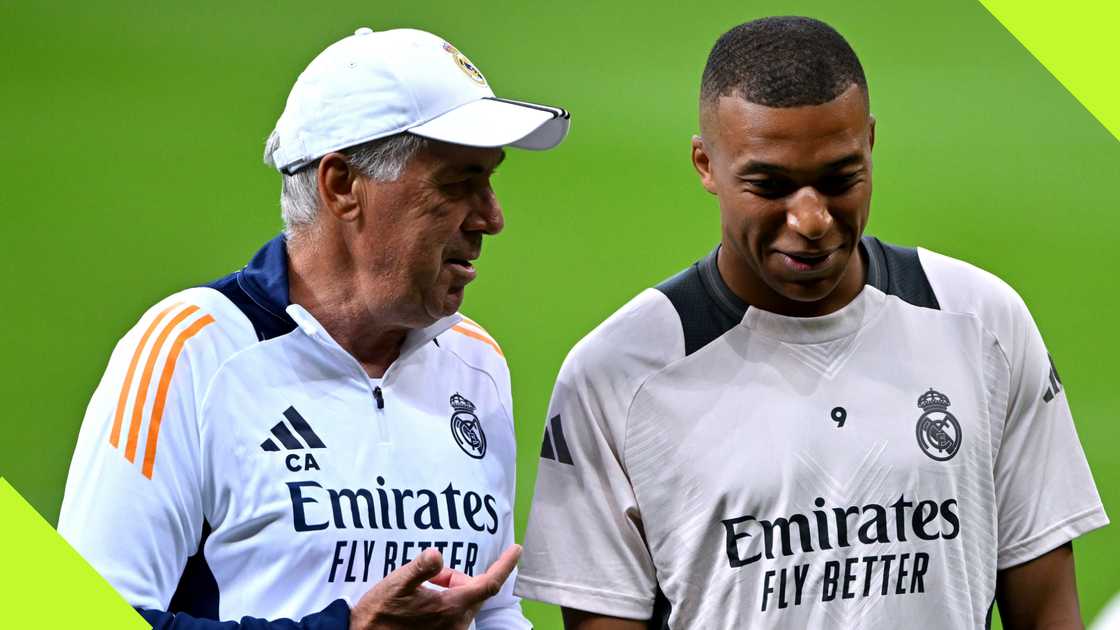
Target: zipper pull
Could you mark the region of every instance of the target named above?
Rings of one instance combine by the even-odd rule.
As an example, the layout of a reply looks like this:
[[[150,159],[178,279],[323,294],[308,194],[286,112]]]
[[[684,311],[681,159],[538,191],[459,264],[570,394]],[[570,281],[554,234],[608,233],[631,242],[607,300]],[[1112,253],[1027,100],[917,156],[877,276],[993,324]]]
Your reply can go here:
[[[373,393],[376,403],[378,409],[384,409],[384,398],[380,386],[375,386]]]

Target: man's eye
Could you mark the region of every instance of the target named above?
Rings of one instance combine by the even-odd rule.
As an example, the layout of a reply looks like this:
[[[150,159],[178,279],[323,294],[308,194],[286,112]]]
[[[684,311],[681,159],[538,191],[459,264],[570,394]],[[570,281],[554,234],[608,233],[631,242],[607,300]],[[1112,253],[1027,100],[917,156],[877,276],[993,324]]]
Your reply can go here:
[[[466,194],[469,190],[471,186],[471,179],[463,179],[444,183],[441,187],[448,194],[457,196]]]
[[[751,180],[745,180],[749,188],[749,191],[757,195],[769,198],[780,197],[788,193],[791,188],[790,184],[786,181],[774,179],[755,179]]]
[[[490,177],[477,176],[449,182],[441,185],[441,191],[447,197],[455,199],[464,198],[483,193],[491,188]]]
[[[860,173],[852,173],[852,174],[832,176],[826,177],[822,179],[817,187],[821,193],[832,196],[845,193],[860,181]]]

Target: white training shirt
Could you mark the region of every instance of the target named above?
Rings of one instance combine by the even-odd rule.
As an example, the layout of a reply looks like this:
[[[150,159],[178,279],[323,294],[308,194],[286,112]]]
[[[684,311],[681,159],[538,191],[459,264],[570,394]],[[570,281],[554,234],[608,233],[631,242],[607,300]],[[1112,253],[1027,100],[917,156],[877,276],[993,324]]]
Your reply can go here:
[[[305,309],[288,302],[285,242],[280,236],[264,247],[246,268],[211,285],[179,292],[154,306],[118,344],[85,415],[69,475],[58,531],[135,607],[220,620],[298,618],[321,610],[339,597],[351,605],[385,575],[433,545],[443,553],[445,566],[475,575],[483,573],[513,541],[515,442],[508,368],[496,342],[476,324],[458,314],[409,334],[399,355],[379,382],[372,382],[357,361],[340,347]],[[510,579],[498,595],[486,601],[475,621],[479,629],[528,629]]]
[[[827,316],[795,319],[748,307],[724,286],[712,255],[654,289],[645,290],[586,337],[568,354],[551,401],[517,594],[567,607],[683,628],[979,628],[990,622],[997,571],[1028,561],[1108,522],[1077,437],[1061,383],[1025,304],[1005,283],[973,266],[924,250],[896,248],[867,237],[868,282],[854,302]]]

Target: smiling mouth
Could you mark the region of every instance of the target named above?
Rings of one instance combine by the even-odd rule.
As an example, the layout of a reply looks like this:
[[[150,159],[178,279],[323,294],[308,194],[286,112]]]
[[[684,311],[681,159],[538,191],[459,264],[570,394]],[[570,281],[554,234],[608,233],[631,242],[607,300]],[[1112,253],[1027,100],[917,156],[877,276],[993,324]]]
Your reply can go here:
[[[796,272],[805,272],[816,271],[822,268],[830,261],[835,250],[817,253],[792,253],[780,251],[778,253],[787,267]]]

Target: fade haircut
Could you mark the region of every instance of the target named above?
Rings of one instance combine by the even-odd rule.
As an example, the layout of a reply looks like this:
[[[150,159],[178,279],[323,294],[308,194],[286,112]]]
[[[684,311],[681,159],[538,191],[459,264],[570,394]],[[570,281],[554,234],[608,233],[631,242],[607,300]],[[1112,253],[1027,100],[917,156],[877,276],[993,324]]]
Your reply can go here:
[[[855,84],[867,95],[867,85],[863,69],[855,53],[845,39],[835,29],[820,21],[805,17],[786,16],[763,18],[739,25],[722,35],[712,49],[704,70],[701,87],[701,106],[717,102],[720,96],[737,96],[751,103],[778,108],[824,104],[831,101]]]

